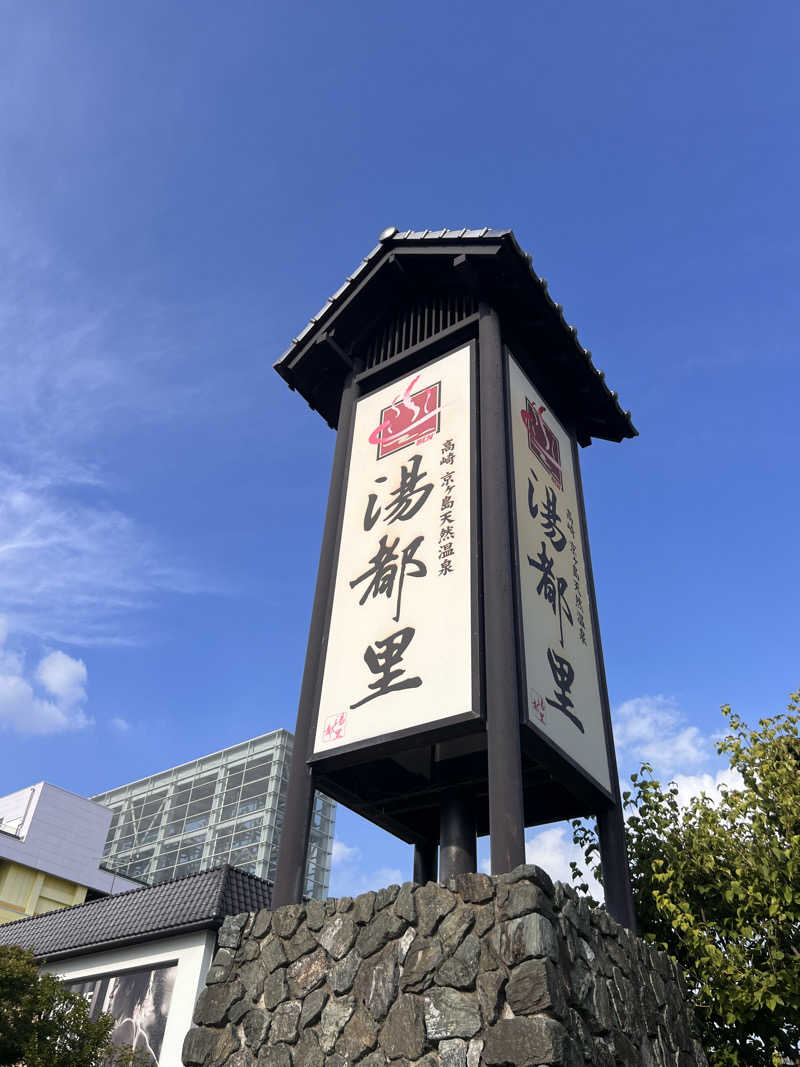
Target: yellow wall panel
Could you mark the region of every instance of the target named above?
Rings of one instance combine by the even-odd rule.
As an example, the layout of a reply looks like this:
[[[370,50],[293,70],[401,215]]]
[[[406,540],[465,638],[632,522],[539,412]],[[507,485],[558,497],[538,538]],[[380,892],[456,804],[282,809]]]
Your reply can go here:
[[[82,903],[86,896],[87,888],[77,884],[13,862],[0,862],[0,924],[29,915],[39,914],[56,909]]]

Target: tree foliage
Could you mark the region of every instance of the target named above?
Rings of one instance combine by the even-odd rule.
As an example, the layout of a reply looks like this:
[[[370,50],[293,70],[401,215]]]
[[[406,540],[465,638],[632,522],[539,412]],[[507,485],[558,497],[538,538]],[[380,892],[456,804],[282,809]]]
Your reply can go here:
[[[640,934],[661,944],[682,964],[707,1053],[714,1067],[755,1067],[800,1061],[800,709],[800,692],[791,696],[787,714],[761,719],[753,730],[726,705],[722,710],[728,721],[728,732],[715,747],[742,779],[736,788],[721,787],[719,799],[701,795],[682,808],[674,782],[663,789],[646,763],[632,779],[633,790],[624,794],[628,851]],[[596,830],[576,821],[573,839],[583,847],[587,862],[602,880]]]
[[[116,1049],[109,1043],[114,1021],[110,1015],[101,1015],[96,1020],[91,1019],[87,1002],[84,997],[68,990],[54,975],[39,973],[32,952],[15,946],[0,946],[0,1067],[13,1067],[22,1063],[27,1067],[124,1067],[142,1062],[129,1048]]]

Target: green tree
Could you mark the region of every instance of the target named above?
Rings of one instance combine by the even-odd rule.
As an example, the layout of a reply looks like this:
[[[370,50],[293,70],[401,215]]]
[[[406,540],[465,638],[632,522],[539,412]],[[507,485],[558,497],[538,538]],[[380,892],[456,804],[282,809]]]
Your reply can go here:
[[[675,783],[662,787],[647,764],[631,778],[633,790],[625,793],[627,843],[640,935],[661,944],[683,966],[706,1051],[714,1067],[763,1067],[800,1060],[800,693],[792,694],[787,713],[759,720],[758,729],[750,729],[727,705],[721,709],[728,721],[728,733],[715,747],[742,779],[738,788],[721,788],[717,803],[704,794],[680,808]],[[602,881],[596,830],[589,824],[574,822],[574,841],[582,846],[587,863]],[[573,864],[573,877],[584,877]]]
[[[99,1067],[104,1064],[114,1067],[133,1067],[145,1061],[129,1048],[116,1049],[110,1045],[110,1035],[115,1021],[109,1014],[91,1020],[88,1005],[84,997],[70,991],[53,975],[39,973],[32,952],[15,946],[0,946],[0,1067],[14,1067],[20,1063],[28,1067]]]

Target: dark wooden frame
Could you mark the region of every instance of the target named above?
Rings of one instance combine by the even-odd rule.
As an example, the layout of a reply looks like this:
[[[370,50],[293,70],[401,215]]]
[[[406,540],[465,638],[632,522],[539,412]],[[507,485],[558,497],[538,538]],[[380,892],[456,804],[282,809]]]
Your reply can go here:
[[[483,633],[481,597],[481,575],[477,550],[479,508],[475,505],[480,494],[477,453],[473,448],[469,459],[473,504],[470,516],[471,649],[472,675],[471,682],[472,710],[421,725],[337,747],[333,750],[314,754],[313,749],[317,731],[324,670],[324,651],[327,647],[331,622],[334,590],[340,554],[344,511],[348,487],[346,474],[342,482],[339,519],[330,576],[330,591],[325,611],[322,650],[314,695],[314,710],[309,754],[306,761],[320,774],[372,758],[386,756],[414,745],[431,745],[479,727],[485,716],[481,670]],[[356,406],[359,400],[367,397],[393,380],[381,374],[382,382],[373,385],[373,380],[383,369],[383,365],[371,374],[363,373],[357,378],[358,389],[348,421],[348,435],[345,471],[349,472],[352,453]],[[474,401],[477,397],[477,351],[474,341],[469,341],[469,364],[470,396]],[[467,346],[463,343],[412,366],[413,371],[423,371],[434,363]],[[470,437],[473,441],[477,430],[476,403],[470,414]],[[425,353],[425,346],[418,346],[417,357]],[[405,377],[411,371],[407,370],[398,376]]]

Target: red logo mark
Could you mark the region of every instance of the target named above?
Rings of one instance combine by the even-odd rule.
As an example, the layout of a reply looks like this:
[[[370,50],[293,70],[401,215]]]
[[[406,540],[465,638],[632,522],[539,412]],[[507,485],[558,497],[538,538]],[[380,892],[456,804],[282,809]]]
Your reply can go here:
[[[545,406],[534,407],[526,396],[526,409],[521,412],[521,417],[526,428],[529,448],[537,457],[550,475],[553,482],[559,489],[563,489],[563,484],[559,443],[553,431],[547,424],[544,418]]]
[[[529,691],[531,707],[531,716],[533,720],[544,724],[546,721],[545,712],[546,710],[544,698],[536,691],[532,689]]]
[[[430,440],[440,427],[441,397],[441,382],[413,392],[420,375],[416,375],[410,383],[403,395],[396,397],[392,403],[381,411],[381,422],[369,436],[369,442],[378,446],[377,458],[380,459],[412,444],[418,444]]]
[[[346,711],[338,714],[326,717],[322,738],[326,741],[340,740],[344,738],[346,727]]]

